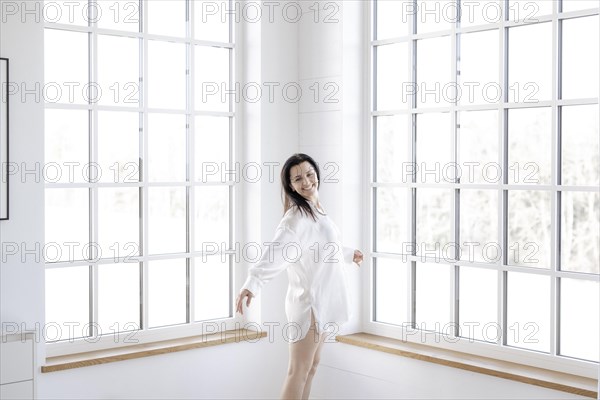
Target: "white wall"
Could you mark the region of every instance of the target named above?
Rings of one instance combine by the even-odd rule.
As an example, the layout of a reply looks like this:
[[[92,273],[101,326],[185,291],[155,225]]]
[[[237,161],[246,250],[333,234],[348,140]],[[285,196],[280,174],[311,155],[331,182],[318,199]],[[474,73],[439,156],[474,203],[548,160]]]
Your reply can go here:
[[[279,19],[272,23],[263,18],[260,24],[246,24],[246,38],[241,55],[243,63],[249,67],[242,78],[246,82],[298,82],[306,84],[333,82],[339,85],[339,103],[328,104],[308,101],[313,92],[305,88],[301,102],[293,103],[278,98],[273,104],[265,97],[257,104],[243,104],[242,149],[239,155],[243,162],[283,162],[292,152],[303,151],[313,155],[320,163],[333,162],[339,164],[338,183],[325,183],[322,190],[323,202],[344,233],[345,244],[361,247],[362,230],[358,219],[362,209],[361,193],[364,137],[363,119],[360,109],[364,97],[362,51],[359,47],[364,31],[361,14],[362,2],[339,2],[339,22],[328,25],[314,23],[312,18],[303,18],[299,24]],[[287,365],[287,347],[278,329],[273,340],[233,344],[46,374],[37,374],[37,391],[40,398],[278,398]],[[324,349],[322,366],[314,382],[313,391],[316,398],[517,398],[567,398],[567,394],[339,344],[330,344]],[[30,257],[25,260],[9,259],[0,266],[0,321],[5,322],[43,323],[44,303],[44,265]],[[0,29],[0,56],[11,58],[12,81],[26,82],[29,88],[43,81],[43,27],[31,17],[23,23],[19,16],[2,23]],[[13,176],[10,193],[11,220],[0,222],[1,243],[25,242],[31,249],[36,242],[43,243],[44,221],[43,182],[19,183]],[[243,222],[243,240],[268,241],[282,214],[278,179],[271,183],[266,177],[257,184],[243,184],[241,194],[246,201],[238,211]],[[43,105],[29,96],[24,104],[11,98],[11,161],[31,163],[43,162]],[[264,289],[261,301],[252,305],[252,319],[285,323],[284,302],[287,280],[284,273]],[[361,300],[359,286],[367,271],[353,271],[351,284],[355,293],[355,319],[345,327],[348,333],[360,329]],[[39,344],[39,362],[43,360],[43,346]],[[314,17],[314,12],[305,8],[308,17]]]
[[[364,136],[363,118],[361,109],[364,90],[361,39],[360,18],[361,2],[342,2],[323,1],[306,3],[302,20],[298,23],[299,35],[299,82],[306,91],[299,106],[299,151],[309,154],[321,165],[320,199],[327,212],[343,232],[344,245],[360,249],[362,240],[361,220],[363,204],[361,185],[365,182],[362,175],[364,154],[361,146]],[[360,289],[361,272],[356,268],[347,271],[354,296],[352,307],[353,317],[342,329],[341,333],[360,331],[361,306],[363,302]]]
[[[40,249],[44,242],[44,186],[39,173],[25,174],[18,173],[9,177],[9,220],[0,222],[0,238],[2,255],[0,259],[0,323],[7,331],[16,325],[31,329],[44,322],[44,267],[42,262]],[[0,1],[0,56],[10,59],[9,72],[10,81],[18,84],[19,92],[9,98],[9,161],[18,167],[20,173],[24,169],[35,170],[44,159],[44,137],[43,133],[44,119],[43,103],[39,97],[39,85],[43,84],[43,27],[35,14],[26,15],[6,16],[4,11],[8,1]],[[38,362],[43,360],[44,354],[42,342],[37,343]],[[23,98],[21,89],[34,90]],[[32,9],[36,2],[31,1],[28,6]]]
[[[44,187],[39,175],[34,173],[25,175],[18,173],[9,177],[9,220],[0,222],[0,238],[3,244],[0,277],[0,321],[5,322],[22,322],[31,326],[43,317],[43,301],[44,297],[43,270],[39,251],[28,255],[25,250],[33,250],[44,241]],[[43,83],[43,29],[33,16],[23,22],[18,18],[9,18],[0,24],[0,55],[10,60],[10,81],[18,86],[19,93],[10,96],[9,103],[10,110],[9,151],[10,164],[21,171],[25,168],[34,169],[44,158],[43,118],[44,114],[43,103],[32,93],[23,98],[20,88],[34,89],[37,84]],[[13,254],[12,243],[18,244],[17,254]],[[5,1],[0,1],[0,7],[4,6]]]
[[[58,372],[43,374],[39,389],[40,398],[55,399],[123,399],[127,398],[148,399],[175,399],[179,398],[196,399],[235,398],[277,398],[279,389],[275,383],[278,372],[269,362],[265,362],[265,355],[271,355],[270,345],[267,340],[254,343],[236,343],[126,361]]]

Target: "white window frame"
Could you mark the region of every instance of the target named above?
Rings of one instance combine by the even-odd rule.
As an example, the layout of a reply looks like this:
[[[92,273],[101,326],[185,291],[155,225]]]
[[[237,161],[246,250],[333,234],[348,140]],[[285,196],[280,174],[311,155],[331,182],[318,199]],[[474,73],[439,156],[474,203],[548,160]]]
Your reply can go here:
[[[372,264],[362,291],[369,297],[363,304],[363,328],[365,332],[410,342],[482,356],[596,379],[598,375],[598,363],[557,355],[558,310],[560,299],[557,293],[558,278],[573,278],[600,282],[600,274],[583,274],[557,270],[555,247],[558,223],[556,194],[563,190],[571,192],[599,192],[600,188],[573,186],[552,185],[471,184],[438,183],[430,184],[413,182],[401,183],[378,183],[373,181],[375,156],[374,137],[374,117],[429,112],[449,111],[454,122],[456,111],[466,110],[495,109],[506,115],[506,110],[518,108],[552,107],[552,135],[553,151],[551,168],[555,175],[559,173],[557,165],[557,115],[559,106],[576,105],[598,105],[598,98],[571,100],[556,100],[559,75],[557,59],[559,20],[585,16],[598,16],[598,9],[582,10],[559,14],[559,1],[553,1],[553,15],[537,17],[540,23],[546,21],[552,23],[553,39],[552,100],[523,104],[503,102],[484,106],[453,105],[428,109],[413,107],[400,110],[374,111],[376,88],[374,84],[374,48],[379,45],[406,42],[410,43],[411,67],[415,69],[413,40],[450,35],[452,46],[452,58],[456,60],[456,34],[495,29],[500,33],[501,46],[499,80],[501,87],[505,88],[507,59],[505,55],[507,28],[528,24],[521,21],[508,21],[503,18],[499,23],[460,28],[453,25],[452,29],[433,33],[413,34],[400,38],[374,40],[375,30],[375,0],[371,0],[365,8],[365,49],[367,93],[365,129],[368,133],[366,174],[369,187],[365,196],[367,226],[366,241],[372,262],[379,256],[391,259],[406,259],[409,264],[408,281],[413,293],[416,268],[416,262],[437,262],[432,258],[428,259],[417,255],[405,255],[375,252],[374,246],[376,211],[373,200],[378,187],[420,188],[426,187],[453,190],[460,188],[477,189],[497,189],[500,209],[498,221],[498,243],[503,243],[502,236],[506,231],[507,216],[502,197],[510,190],[523,189],[548,191],[553,194],[551,204],[551,227],[552,243],[551,268],[547,270],[519,267],[502,263],[492,264],[460,261],[440,263],[453,266],[453,280],[457,279],[456,266],[479,267],[498,271],[498,321],[505,328],[506,276],[508,272],[527,272],[551,277],[551,295],[554,300],[551,305],[550,354],[507,346],[502,343],[502,338],[496,343],[489,343],[428,331],[421,336],[401,326],[374,321],[375,289],[374,269]],[[501,132],[499,140],[499,165],[503,165],[508,131],[505,121],[499,121]],[[455,241],[456,204],[452,195],[452,211],[451,242]],[[414,321],[414,306],[413,295],[409,295],[407,315]],[[414,235],[415,227],[414,217],[415,205],[413,205],[409,223]],[[453,288],[451,295],[452,316],[456,316],[455,303],[455,293]],[[409,32],[414,32],[413,23],[417,15],[409,20]],[[414,142],[411,138],[413,159],[415,151]],[[451,143],[455,146],[456,130]],[[456,77],[455,61],[452,76]],[[456,155],[453,151],[453,163]],[[504,0],[506,7],[509,1]]]
[[[229,182],[201,183],[195,179],[194,150],[195,116],[230,117],[230,145],[229,158],[233,167],[239,162],[242,153],[239,147],[242,123],[240,104],[231,97],[229,112],[196,111],[194,105],[195,99],[194,92],[195,88],[194,45],[213,46],[230,49],[230,88],[242,78],[242,30],[230,14],[230,43],[195,40],[194,23],[188,22],[185,37],[174,37],[147,33],[148,8],[144,6],[145,0],[131,0],[140,4],[143,32],[131,32],[96,27],[93,21],[86,26],[45,22],[44,29],[56,29],[91,34],[88,60],[97,60],[97,53],[91,58],[91,52],[97,51],[96,40],[98,34],[107,34],[140,39],[143,44],[140,63],[144,78],[148,76],[148,40],[155,40],[182,43],[187,46],[186,53],[188,73],[186,81],[187,99],[185,112],[148,107],[148,80],[144,79],[141,91],[144,107],[105,106],[96,104],[45,104],[45,109],[86,110],[94,116],[99,111],[124,111],[141,113],[143,117],[143,126],[147,128],[149,112],[185,115],[188,121],[186,155],[188,159],[188,179],[184,182],[167,182],[153,183],[148,181],[131,183],[45,183],[45,188],[80,188],[95,189],[105,187],[140,187],[143,194],[139,200],[143,221],[148,221],[148,187],[186,187],[187,215],[186,221],[187,245],[194,246],[194,187],[209,186],[229,186],[229,241],[234,246],[239,237],[241,219],[238,215],[241,211],[239,198],[242,187],[238,178]],[[235,297],[245,275],[235,262],[234,256],[229,255],[230,286],[230,317],[205,321],[194,321],[194,259],[203,255],[201,250],[189,251],[189,246],[187,252],[161,255],[145,255],[134,257],[140,264],[140,288],[142,296],[140,318],[142,325],[141,330],[108,334],[97,336],[93,330],[90,338],[79,338],[46,343],[46,356],[51,357],[121,347],[243,328],[246,320],[235,313]],[[188,297],[187,302],[187,322],[176,325],[148,328],[148,283],[147,279],[148,261],[165,259],[187,260]],[[98,311],[98,266],[123,261],[125,257],[104,259],[93,262],[83,260],[51,263],[45,263],[45,269],[89,266],[91,270],[90,313],[92,321],[97,321]],[[94,204],[90,217],[94,220],[89,229],[93,239],[97,238],[97,199],[90,197],[89,201]],[[142,249],[147,249],[148,241],[147,223],[142,225]],[[186,0],[189,19],[193,22],[195,0]],[[91,118],[90,139],[97,137],[97,118]],[[90,81],[94,82],[97,75],[96,66],[90,62],[89,67]],[[148,148],[147,140],[143,140],[142,158],[147,161]],[[238,0],[225,0],[230,7],[240,7]],[[97,144],[90,141],[89,146],[97,159]],[[148,177],[148,162],[144,162],[142,172],[144,177]],[[86,0],[91,4],[104,0]],[[143,134],[143,138],[147,138],[147,129]],[[43,328],[37,333],[43,336]],[[254,323],[252,329],[259,328]]]

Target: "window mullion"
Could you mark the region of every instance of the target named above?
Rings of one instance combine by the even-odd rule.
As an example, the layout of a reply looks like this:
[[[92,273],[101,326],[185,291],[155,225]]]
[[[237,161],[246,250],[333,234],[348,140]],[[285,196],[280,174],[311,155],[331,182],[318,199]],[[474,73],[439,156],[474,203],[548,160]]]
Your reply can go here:
[[[138,169],[138,180],[139,184],[138,197],[138,208],[140,217],[138,223],[139,257],[146,255],[145,231],[147,216],[145,204],[147,203],[146,198],[146,189],[144,184],[146,173],[144,170],[146,164],[145,159],[145,140],[144,138],[146,114],[144,108],[147,103],[144,97],[146,93],[145,83],[145,53],[145,39],[143,35],[145,22],[143,1],[138,0],[138,14],[140,18],[138,22],[138,32],[140,35],[138,38],[138,86],[140,94],[138,100],[138,154],[139,158]],[[139,262],[139,323],[138,329],[142,330],[146,329],[147,323],[147,315],[146,311],[147,297],[147,273],[146,262]]]
[[[562,21],[558,21],[559,2],[553,2],[552,37],[552,105],[551,109],[552,115],[551,128],[552,142],[551,158],[552,184],[556,189],[560,184],[560,136],[559,111],[557,101],[561,96],[561,76],[560,71],[562,47],[561,34]],[[560,260],[560,192],[557,190],[552,193],[551,200],[551,219],[550,268],[552,272],[550,294],[550,354],[555,355],[559,354],[559,324],[560,316],[559,299],[560,293],[558,284],[559,279],[555,274],[559,270]]]
[[[186,45],[186,67],[187,71],[186,106],[186,132],[187,138],[186,145],[187,167],[187,180],[192,184],[187,189],[187,238],[188,242],[187,251],[191,253],[195,252],[195,231],[194,227],[195,205],[195,196],[196,192],[194,184],[196,180],[195,173],[195,118],[194,114],[195,104],[195,95],[194,91],[195,83],[195,47],[191,42],[195,34],[195,28],[192,22],[194,14],[195,2],[187,0],[186,13],[187,11],[186,26],[186,33],[188,41]],[[187,301],[188,323],[194,322],[196,313],[195,306],[195,274],[196,270],[194,257],[190,257],[187,264],[188,266],[187,277],[188,281],[187,288]]]
[[[376,320],[376,294],[378,289],[375,284],[376,280],[375,269],[377,258],[374,254],[375,246],[375,235],[378,221],[376,217],[376,188],[373,183],[376,182],[376,165],[377,159],[375,150],[376,148],[376,129],[374,113],[375,112],[376,84],[376,47],[373,43],[376,38],[375,32],[377,22],[375,17],[377,8],[377,1],[370,1],[364,8],[367,14],[366,22],[367,30],[367,45],[368,50],[366,70],[367,70],[367,100],[365,105],[368,113],[367,116],[366,126],[368,130],[368,152],[366,170],[368,190],[366,199],[368,220],[372,222],[369,226],[367,245],[369,250],[370,259],[370,268],[368,282],[366,286],[369,297],[368,306],[363,309],[366,319],[369,323]]]
[[[417,41],[414,36],[416,32],[417,20],[417,13],[413,13],[408,20],[411,37],[410,45],[408,48],[409,53],[408,61],[410,64],[411,83],[416,85],[417,81]],[[409,312],[408,316],[411,328],[416,330],[416,277],[417,273],[416,268],[416,261],[412,260],[408,269],[408,277],[410,298],[408,302]],[[417,118],[416,116],[417,96],[415,92],[410,95],[411,118],[409,118],[409,131],[411,134],[411,159],[412,165],[416,165],[416,158],[417,150],[416,146]],[[410,220],[411,226],[410,239],[413,244],[417,243],[416,230],[417,188],[413,187],[411,190],[411,216]],[[416,256],[416,246],[412,246],[411,255]],[[412,174],[412,184],[416,183],[416,174]],[[416,1],[413,2],[414,9],[416,9]]]
[[[89,83],[87,91],[89,112],[88,110],[88,127],[89,152],[87,180],[88,184],[92,182],[92,169],[88,167],[96,164],[98,157],[98,148],[97,131],[98,127],[97,110],[93,109],[94,104],[92,100],[97,94],[92,96],[91,90],[98,81],[98,73],[97,62],[98,58],[97,47],[97,36],[95,32],[96,23],[95,18],[90,18],[91,9],[94,9],[95,0],[89,0],[88,14],[87,18],[89,26],[88,39],[88,75]],[[89,219],[90,229],[90,245],[88,258],[95,260],[98,256],[97,252],[99,240],[98,235],[99,231],[98,226],[98,189],[96,185],[92,184],[88,191],[89,195],[90,213]],[[90,324],[89,335],[95,337],[99,335],[98,324],[98,311],[99,307],[98,284],[98,265],[94,263],[90,265]]]
[[[499,165],[502,165],[503,177],[502,176],[504,186],[508,183],[507,170],[508,172],[508,111],[507,106],[508,100],[508,87],[509,83],[508,76],[508,33],[507,20],[509,12],[509,0],[503,0],[504,18],[501,19],[500,33],[499,54],[500,65],[499,72],[499,81],[503,92],[502,100],[499,106],[498,150],[499,149],[498,159]],[[508,301],[507,297],[508,281],[507,283],[508,271],[498,270],[498,310],[497,314],[498,322],[501,328],[499,337],[497,343],[506,346],[508,329],[507,314]],[[508,190],[504,188],[500,187],[498,191],[498,197],[500,208],[498,218],[498,241],[502,248],[501,265],[507,265],[508,257]]]
[[[237,240],[236,229],[237,215],[235,206],[238,192],[239,185],[234,182],[229,188],[228,192],[229,196],[229,205],[228,216],[229,222],[229,247],[235,248],[235,241]],[[228,118],[229,124],[229,162],[230,167],[238,164],[238,159],[235,151],[238,147],[236,123],[237,119]],[[230,315],[235,315],[234,306],[235,295],[234,262],[234,258],[228,255],[229,281],[229,307]],[[236,77],[238,73],[238,59],[237,54],[233,49],[229,51],[229,87],[232,88],[236,87]],[[229,23],[229,42],[237,43],[236,36],[237,32],[235,24]],[[238,103],[230,99],[229,110],[235,116],[237,115]],[[228,0],[228,6],[230,10],[234,7],[233,0]]]
[[[141,20],[142,32],[141,76],[142,90],[141,100],[142,102],[142,123],[141,130],[142,152],[141,157],[142,163],[141,168],[142,172],[141,176],[142,184],[141,188],[140,205],[142,212],[142,255],[148,255],[148,219],[149,215],[148,204],[148,139],[148,54],[147,23],[148,11],[144,1],[140,2],[142,21]],[[141,263],[142,276],[141,280],[142,286],[142,296],[141,313],[142,319],[140,328],[143,330],[148,330],[148,323],[149,311],[148,307],[149,295],[149,275],[148,260]]]
[[[450,227],[451,233],[450,242],[456,244],[454,257],[455,261],[459,259],[460,225],[460,188],[452,189],[451,203],[451,210]],[[451,315],[450,321],[455,324],[453,332],[455,337],[460,336],[459,320],[459,277],[460,271],[459,266],[455,265],[452,269],[450,293],[451,297],[450,308]],[[461,1],[457,0],[457,21],[453,23],[451,31],[451,82],[455,83],[457,88],[459,81],[460,39],[457,28],[458,21],[460,13],[459,8]],[[456,93],[451,105],[452,111],[450,112],[451,152],[451,162],[458,166],[458,145],[459,141],[458,134],[458,112],[456,108],[458,104],[458,93]],[[454,180],[454,183],[459,183],[457,175]]]

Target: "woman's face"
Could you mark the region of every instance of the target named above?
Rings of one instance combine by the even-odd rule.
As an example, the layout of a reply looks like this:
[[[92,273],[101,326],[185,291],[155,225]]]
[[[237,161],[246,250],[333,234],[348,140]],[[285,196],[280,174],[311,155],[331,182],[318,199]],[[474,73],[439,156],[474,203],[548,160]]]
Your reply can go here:
[[[316,172],[313,167],[308,161],[305,161],[300,164],[293,166],[290,170],[290,180],[293,190],[297,192],[306,199],[315,202],[318,195],[318,182]]]

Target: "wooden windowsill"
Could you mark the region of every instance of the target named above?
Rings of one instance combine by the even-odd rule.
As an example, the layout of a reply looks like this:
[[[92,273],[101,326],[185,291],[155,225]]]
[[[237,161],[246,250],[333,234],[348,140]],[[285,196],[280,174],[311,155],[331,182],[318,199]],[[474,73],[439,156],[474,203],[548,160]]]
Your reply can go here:
[[[598,380],[523,365],[480,356],[422,345],[365,333],[357,333],[349,335],[337,336],[335,340],[339,342],[429,362],[512,380],[579,395],[597,399]]]
[[[208,335],[202,335],[176,339],[142,344],[89,352],[47,358],[45,365],[41,367],[41,372],[45,373],[96,365],[132,359],[176,352],[230,343],[236,343],[242,341],[254,341],[266,337],[268,333],[243,329],[216,333]]]

